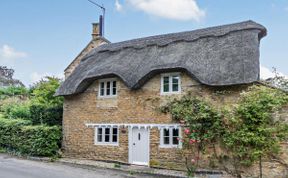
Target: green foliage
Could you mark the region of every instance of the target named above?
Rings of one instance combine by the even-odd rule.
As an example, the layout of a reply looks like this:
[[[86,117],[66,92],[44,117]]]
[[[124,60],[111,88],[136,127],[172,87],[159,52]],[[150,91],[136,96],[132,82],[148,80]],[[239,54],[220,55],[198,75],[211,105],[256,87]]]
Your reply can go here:
[[[62,121],[63,105],[63,97],[55,97],[54,95],[56,91],[60,84],[60,80],[56,78],[52,77],[46,77],[45,79],[35,84],[29,92],[29,95],[30,100],[26,101],[17,100],[13,100],[9,101],[1,106],[1,110],[6,118],[12,119],[16,119],[20,118],[24,119],[31,120],[33,125],[42,124],[51,125],[61,125]],[[26,89],[24,93],[28,93]],[[8,91],[13,90],[8,88]],[[22,92],[17,92],[20,94]]]
[[[46,124],[51,126],[54,125],[61,125],[62,123],[63,109],[62,105],[60,106],[56,106],[52,107],[44,105],[36,104],[31,104],[30,107],[30,111],[31,115],[30,118],[32,122],[34,125],[39,124]]]
[[[60,85],[61,80],[57,78],[53,77],[46,77],[39,82],[34,85],[31,89],[31,94],[32,98],[31,99],[34,104],[36,104],[48,106],[58,106],[63,104],[63,97],[55,97],[54,95],[56,91]]]
[[[26,120],[16,119],[10,120],[12,119],[6,119],[0,118],[0,147],[7,148],[7,149],[16,151],[22,153],[20,154],[25,154],[39,156],[52,156],[56,154],[60,147],[61,135],[61,131],[60,127],[56,126],[44,126],[46,125],[30,126],[31,122]]]
[[[232,116],[227,125],[231,129],[226,129],[226,133],[223,137],[223,142],[227,148],[231,151],[234,159],[242,165],[249,166],[264,156],[268,157],[279,152],[280,148],[279,143],[285,139],[287,139],[288,133],[288,125],[282,121],[273,119],[273,114],[284,105],[288,104],[288,95],[282,91],[262,86],[253,86],[246,92],[242,93],[241,99],[237,107],[234,108]]]
[[[204,143],[204,141],[209,142],[213,142],[223,134],[222,121],[220,112],[216,110],[209,104],[201,99],[195,97],[190,94],[184,96],[179,100],[175,100],[171,102],[167,105],[161,108],[162,112],[168,113],[167,112],[171,113],[173,119],[175,119],[183,123],[189,128],[189,132],[185,132],[189,140],[193,139],[199,141],[200,143]]]
[[[275,119],[274,115],[279,109],[288,104],[288,94],[281,90],[271,88],[264,86],[252,86],[246,91],[242,93],[239,103],[231,110],[226,110],[222,108],[221,112],[213,108],[214,107],[202,99],[191,96],[191,94],[184,96],[179,100],[175,100],[162,107],[161,111],[165,113],[170,113],[174,119],[185,125],[184,136],[181,141],[194,153],[204,152],[206,147],[217,143],[221,144],[228,155],[232,157],[237,175],[237,169],[242,166],[249,166],[263,157],[275,156],[279,153],[280,147],[280,142],[288,138],[288,124],[279,119]],[[198,165],[199,154],[191,159],[192,164],[186,167],[189,173],[193,173]],[[186,166],[188,161],[186,157]]]
[[[24,87],[18,87],[13,86],[5,88],[0,88],[0,100],[10,97],[15,96],[28,96],[29,91]]]
[[[4,114],[4,116],[5,118],[14,119],[20,118],[25,119],[29,119],[31,116],[29,107],[30,107],[28,102],[20,102],[14,101],[4,104],[1,108],[1,109]]]
[[[191,149],[194,155],[190,158],[186,157],[186,165],[188,172],[189,176],[193,175],[195,171],[198,166],[198,162],[200,158],[200,153],[204,153],[207,145],[215,143],[223,134],[222,119],[221,114],[210,105],[206,102],[189,94],[182,97],[181,99],[173,101],[160,109],[165,113],[169,112],[172,116],[173,119],[177,120],[181,123],[183,123],[186,127],[184,131],[184,137],[180,140],[186,148]]]
[[[34,85],[31,90],[31,103],[30,107],[31,117],[33,124],[40,124],[57,125],[61,125],[62,121],[63,111],[63,97],[55,97],[54,95],[57,89],[60,85],[60,79],[52,77],[47,77],[43,80],[42,80]]]

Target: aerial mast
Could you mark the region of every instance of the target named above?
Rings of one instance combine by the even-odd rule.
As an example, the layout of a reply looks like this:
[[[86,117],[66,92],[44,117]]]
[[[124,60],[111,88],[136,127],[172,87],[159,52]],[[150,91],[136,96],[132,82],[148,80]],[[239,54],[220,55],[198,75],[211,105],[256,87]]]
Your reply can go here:
[[[101,5],[100,5],[97,3],[91,0],[88,0],[88,1],[98,7],[102,10],[102,15],[99,16],[99,21],[100,29],[99,27],[100,31],[100,36],[104,36],[104,27],[105,13],[105,8],[103,4]]]

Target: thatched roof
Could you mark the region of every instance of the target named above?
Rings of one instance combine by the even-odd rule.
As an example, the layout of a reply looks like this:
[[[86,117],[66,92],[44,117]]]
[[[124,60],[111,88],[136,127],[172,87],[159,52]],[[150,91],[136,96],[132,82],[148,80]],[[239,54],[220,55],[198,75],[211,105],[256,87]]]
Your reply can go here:
[[[251,83],[259,80],[259,47],[260,39],[266,35],[266,30],[263,26],[252,21],[245,21],[245,22],[184,32],[161,35],[102,45],[89,53],[84,57],[79,65],[75,70],[64,82],[57,91],[56,95],[70,95],[83,92],[95,79],[103,78],[113,76],[117,76],[131,89],[138,89],[148,80],[156,74],[161,72],[182,70],[186,72],[201,83],[212,86],[220,86]]]

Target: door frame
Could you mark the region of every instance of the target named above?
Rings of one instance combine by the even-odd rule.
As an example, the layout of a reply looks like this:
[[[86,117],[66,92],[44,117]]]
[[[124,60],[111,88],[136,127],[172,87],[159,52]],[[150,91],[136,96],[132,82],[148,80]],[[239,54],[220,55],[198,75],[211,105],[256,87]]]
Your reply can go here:
[[[150,128],[148,127],[146,128],[145,126],[144,128],[147,132],[148,136],[148,151],[147,158],[148,162],[144,164],[140,163],[142,164],[139,164],[134,162],[133,164],[132,151],[133,145],[132,140],[133,142],[133,136],[132,138],[133,134],[133,129],[131,129],[135,127],[130,127],[129,126],[128,133],[129,131],[128,136],[128,162],[131,164],[140,165],[149,166],[150,164]],[[144,127],[137,127],[136,125],[136,128],[140,129]]]

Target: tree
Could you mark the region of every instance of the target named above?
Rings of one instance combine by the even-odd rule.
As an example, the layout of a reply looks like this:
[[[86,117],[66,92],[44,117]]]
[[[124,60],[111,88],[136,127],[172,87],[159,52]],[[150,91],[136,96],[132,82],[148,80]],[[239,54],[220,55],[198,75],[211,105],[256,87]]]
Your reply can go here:
[[[34,85],[31,89],[31,107],[30,105],[31,119],[34,125],[35,124],[40,124],[57,125],[61,125],[62,123],[63,109],[63,97],[55,97],[54,95],[56,91],[60,85],[61,80],[57,78],[53,77],[46,77]]]
[[[282,75],[277,72],[276,68],[273,68],[273,72],[275,76],[272,78],[267,79],[265,82],[266,83],[275,87],[283,90],[288,92],[288,78]]]

